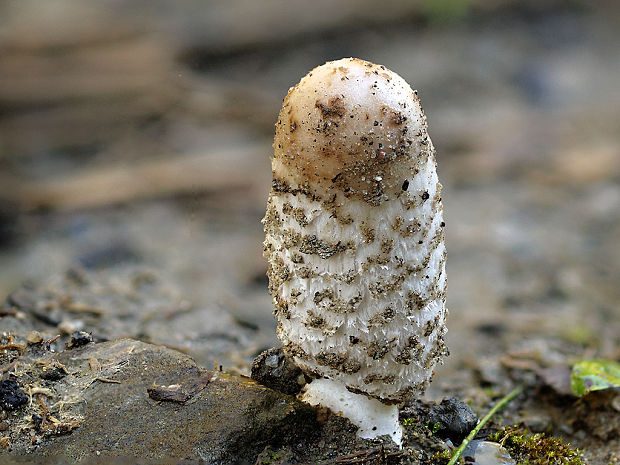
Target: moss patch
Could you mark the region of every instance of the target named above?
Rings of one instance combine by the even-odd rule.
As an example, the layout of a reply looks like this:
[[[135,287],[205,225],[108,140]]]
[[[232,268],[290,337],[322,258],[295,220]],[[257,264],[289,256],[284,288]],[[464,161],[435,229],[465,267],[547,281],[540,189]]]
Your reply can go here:
[[[543,433],[531,434],[527,433],[524,429],[517,426],[508,426],[493,434],[488,439],[498,442],[508,449],[511,455],[519,464],[528,465],[584,465],[580,457],[581,453],[578,449],[574,449],[558,438],[548,437]]]

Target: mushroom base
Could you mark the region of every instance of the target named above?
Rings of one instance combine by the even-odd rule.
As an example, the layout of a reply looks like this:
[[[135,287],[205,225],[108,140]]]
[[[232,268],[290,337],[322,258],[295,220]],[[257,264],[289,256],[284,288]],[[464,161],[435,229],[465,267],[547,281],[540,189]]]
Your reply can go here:
[[[332,379],[319,378],[306,385],[299,397],[302,401],[314,406],[318,405],[329,408],[333,412],[341,415],[348,419],[359,428],[357,433],[360,438],[371,439],[384,435],[389,435],[395,443],[402,447],[402,427],[399,422],[397,405],[385,405],[378,400],[361,394],[352,393],[341,383]]]

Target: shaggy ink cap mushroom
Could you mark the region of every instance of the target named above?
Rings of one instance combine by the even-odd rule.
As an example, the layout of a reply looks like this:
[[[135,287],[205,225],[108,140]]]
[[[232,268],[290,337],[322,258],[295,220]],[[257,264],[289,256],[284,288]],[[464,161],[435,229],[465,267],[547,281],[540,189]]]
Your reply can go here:
[[[329,62],[312,70],[286,95],[276,126],[272,161],[273,181],[263,224],[266,232],[265,253],[269,263],[268,278],[278,324],[277,334],[285,350],[302,370],[320,380],[310,383],[304,397],[338,411],[346,396],[338,394],[334,382],[353,395],[363,395],[380,405],[398,403],[423,393],[431,378],[435,366],[448,353],[445,344],[445,251],[440,184],[436,172],[435,151],[427,132],[426,119],[415,91],[399,76],[384,67],[352,58]],[[395,441],[399,432],[390,431]],[[330,395],[335,404],[327,405]]]

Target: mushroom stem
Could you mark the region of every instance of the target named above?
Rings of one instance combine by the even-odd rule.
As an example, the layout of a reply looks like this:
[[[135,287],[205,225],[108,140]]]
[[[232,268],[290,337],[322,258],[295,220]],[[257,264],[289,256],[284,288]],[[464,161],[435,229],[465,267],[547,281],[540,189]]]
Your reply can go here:
[[[361,394],[357,394],[349,391],[344,384],[332,379],[319,378],[306,385],[300,397],[302,401],[314,406],[318,405],[329,408],[333,412],[340,414],[348,419],[359,428],[357,433],[360,438],[372,439],[384,435],[389,435],[396,444],[402,447],[402,427],[399,422],[398,405],[387,405],[375,399]]]

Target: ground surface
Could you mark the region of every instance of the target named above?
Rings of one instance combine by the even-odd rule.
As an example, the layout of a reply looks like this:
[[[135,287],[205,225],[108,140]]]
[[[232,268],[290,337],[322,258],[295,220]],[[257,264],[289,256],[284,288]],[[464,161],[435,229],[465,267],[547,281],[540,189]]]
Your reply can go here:
[[[182,349],[203,365],[248,374],[253,356],[277,344],[266,285],[260,223],[270,179],[268,158],[274,120],[285,91],[313,66],[341,56],[358,56],[387,65],[417,87],[429,121],[429,131],[437,148],[447,228],[451,356],[439,370],[427,398],[455,395],[483,410],[502,392],[525,378],[532,388],[505,420],[524,421],[533,431],[548,430],[584,448],[592,464],[612,463],[619,435],[602,427],[613,411],[613,398],[587,411],[588,402],[576,401],[546,386],[577,358],[619,358],[620,321],[620,66],[618,8],[612,3],[509,2],[504,6],[472,1],[470,14],[449,20],[393,2],[378,11],[367,2],[322,15],[323,6],[281,9],[267,1],[261,11],[246,11],[252,27],[225,3],[206,11],[189,1],[151,6],[138,2],[103,7],[62,0],[43,15],[28,1],[1,3],[0,108],[0,293],[7,296],[28,279],[40,295],[38,324],[49,333],[84,329],[105,340],[125,335]],[[69,270],[87,269],[94,288],[77,285]]]

